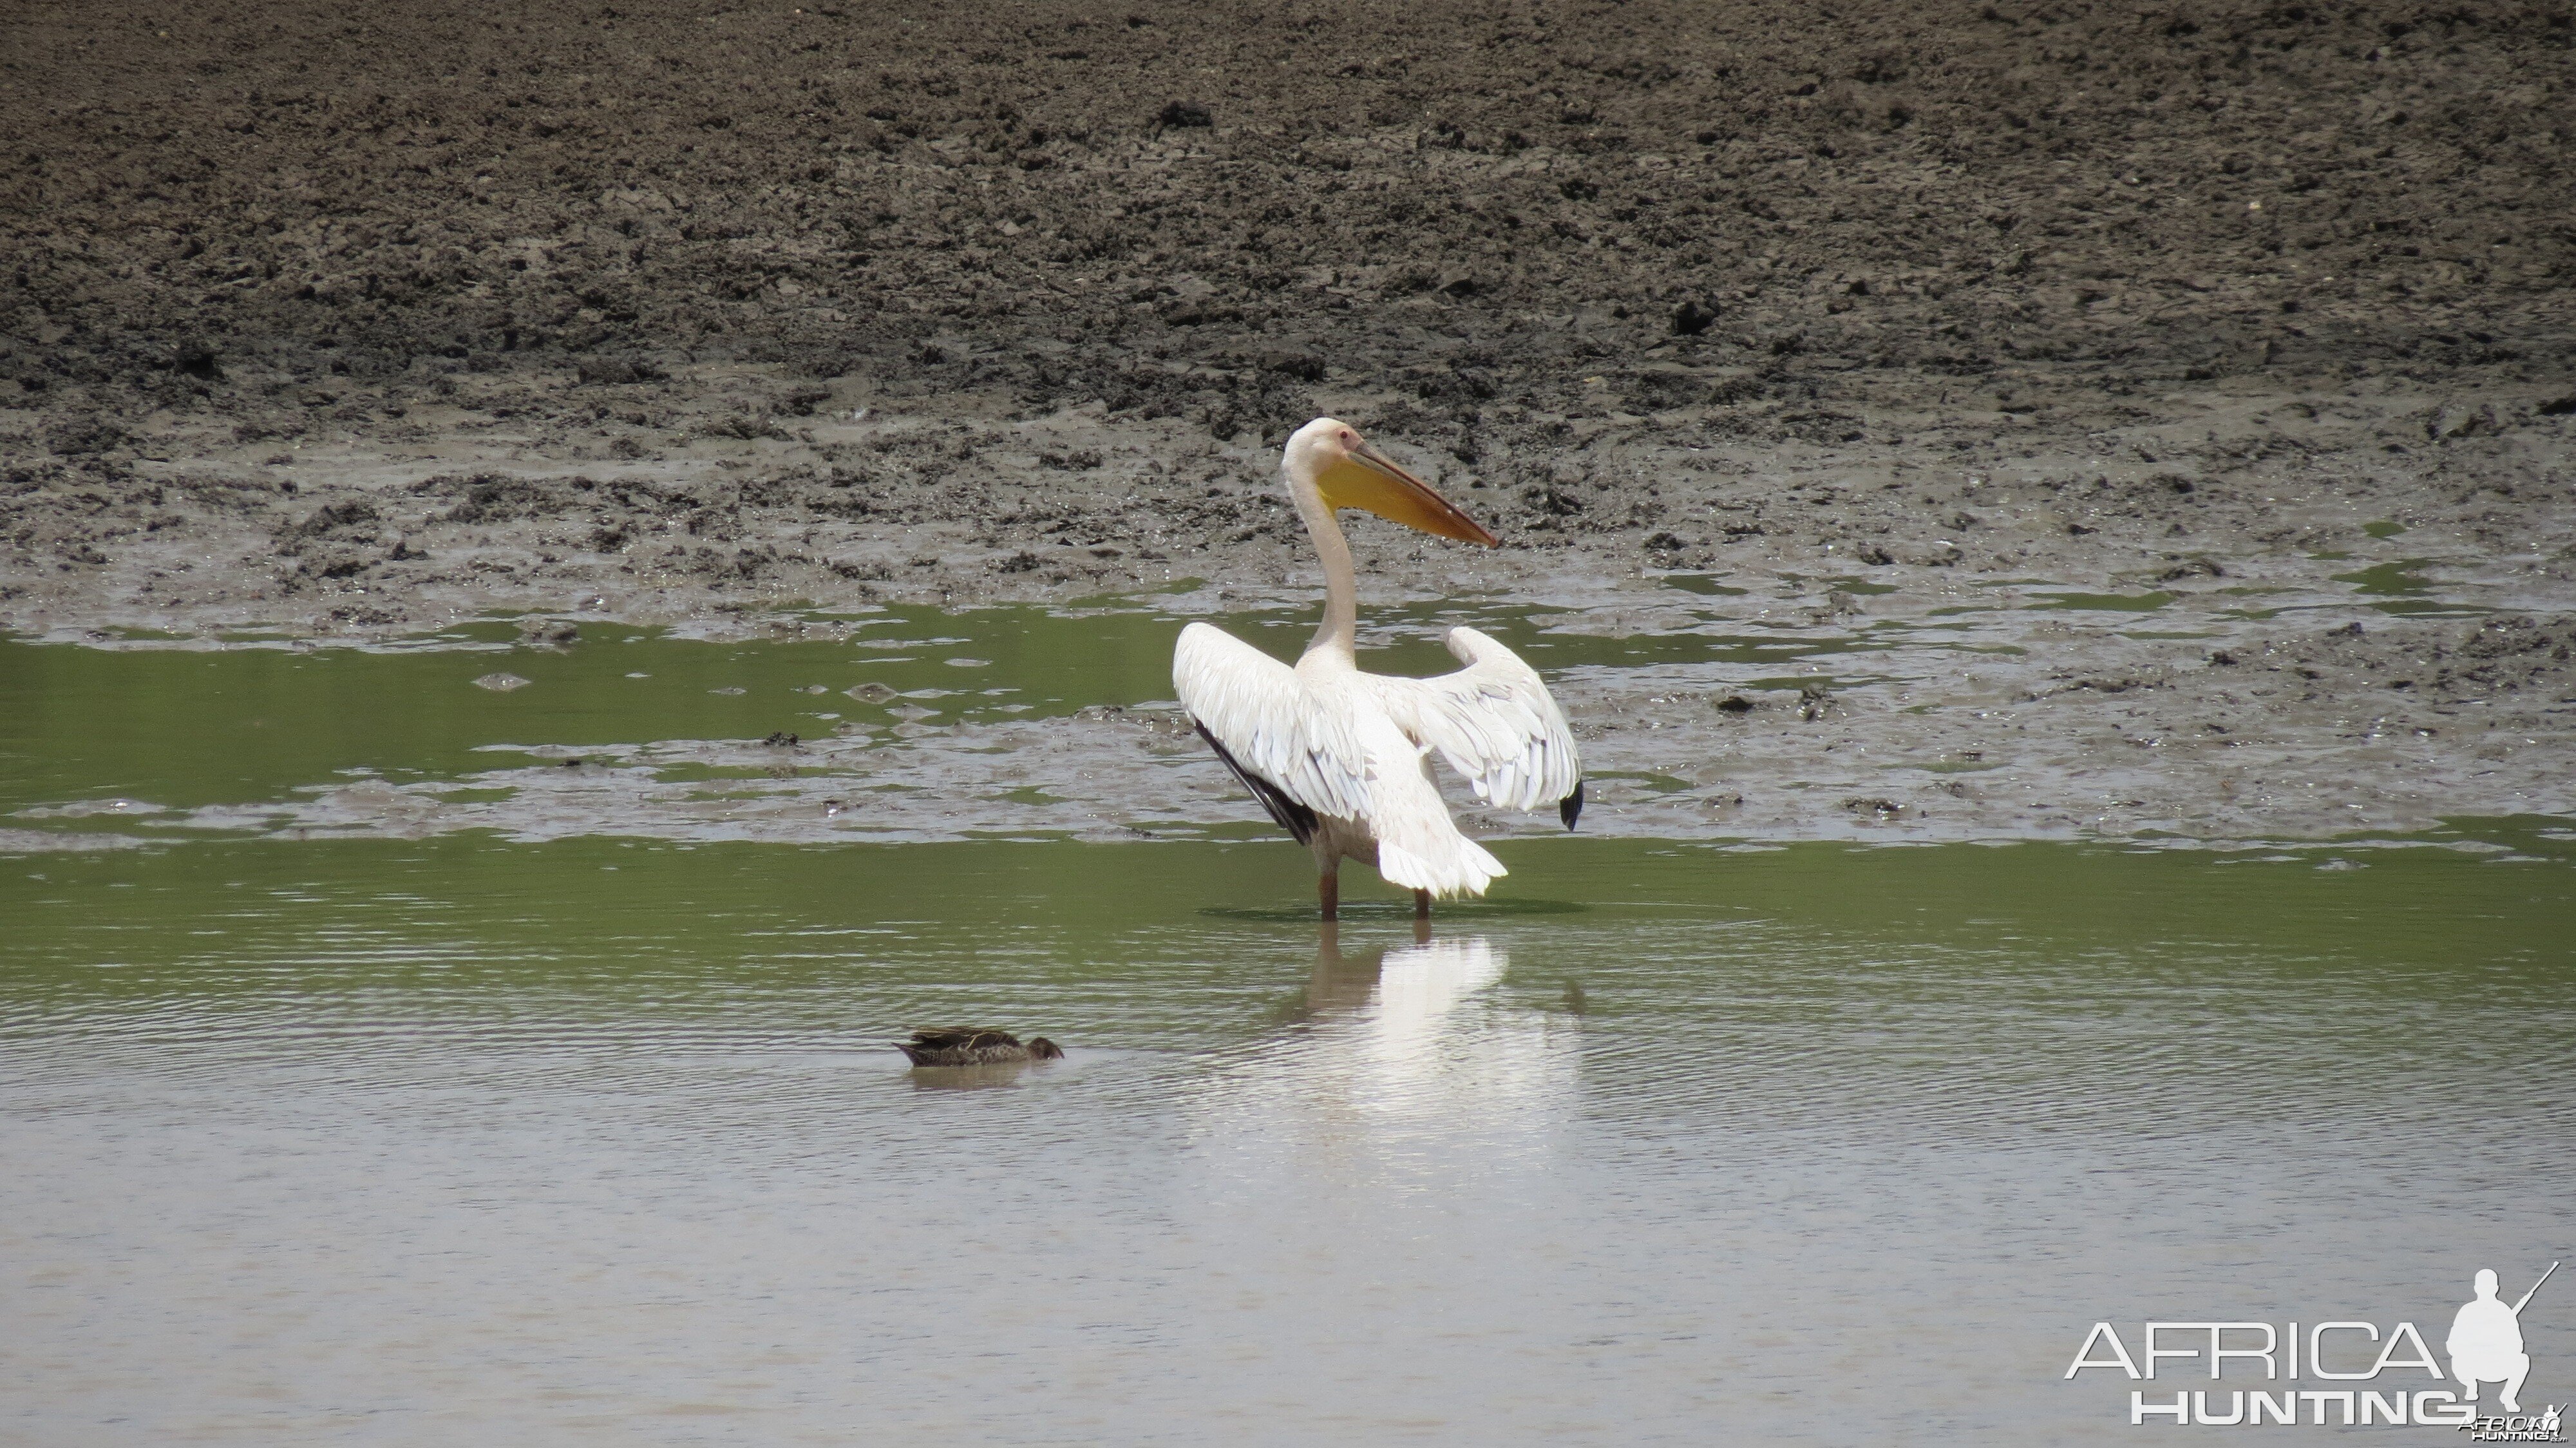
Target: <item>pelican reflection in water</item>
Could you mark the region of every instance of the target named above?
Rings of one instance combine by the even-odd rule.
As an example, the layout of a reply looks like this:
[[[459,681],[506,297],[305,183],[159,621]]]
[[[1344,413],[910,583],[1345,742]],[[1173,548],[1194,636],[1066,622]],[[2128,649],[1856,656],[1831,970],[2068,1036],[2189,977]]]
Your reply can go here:
[[[1566,1015],[1519,1003],[1497,988],[1510,965],[1507,947],[1480,934],[1432,939],[1421,929],[1412,943],[1384,946],[1351,939],[1329,922],[1321,928],[1303,1001],[1284,1027],[1226,1059],[1202,1098],[1209,1112],[1231,1123],[1222,1132],[1235,1149],[1249,1153],[1322,1151],[1335,1158],[1405,1140],[1409,1156],[1427,1140],[1479,1144],[1486,1163],[1547,1135],[1559,1109],[1573,1101],[1580,1026]]]

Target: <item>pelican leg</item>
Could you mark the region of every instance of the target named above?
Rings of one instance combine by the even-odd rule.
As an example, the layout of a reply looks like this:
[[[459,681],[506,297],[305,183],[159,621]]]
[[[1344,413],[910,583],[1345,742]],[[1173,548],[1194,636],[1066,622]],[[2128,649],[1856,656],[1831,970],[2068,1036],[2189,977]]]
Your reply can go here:
[[[1428,890],[1418,889],[1413,892],[1414,900],[1414,917],[1417,921],[1428,920],[1431,915],[1432,896]]]
[[[1321,919],[1327,922],[1338,921],[1338,870],[1327,870],[1319,875],[1318,889]]]

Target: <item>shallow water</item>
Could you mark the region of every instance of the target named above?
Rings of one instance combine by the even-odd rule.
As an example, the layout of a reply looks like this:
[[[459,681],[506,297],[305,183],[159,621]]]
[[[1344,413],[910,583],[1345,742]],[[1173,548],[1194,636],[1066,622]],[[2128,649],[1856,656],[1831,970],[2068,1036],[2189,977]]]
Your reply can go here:
[[[340,640],[84,635],[0,640],[0,849],[86,847],[222,835],[419,837],[480,830],[530,842],[603,834],[708,842],[1252,836],[1260,817],[1175,712],[1168,668],[1174,639],[1206,591],[1059,607],[1009,606],[950,612],[894,606],[780,616],[725,628],[648,629],[587,618],[573,647],[524,644],[516,621],[488,618],[409,638]],[[1363,666],[1424,675],[1456,666],[1437,640],[1457,623],[1483,628],[1528,658],[1591,732],[1591,832],[1696,838],[1727,826],[1774,835],[1784,814],[1800,836],[1867,837],[1875,825],[1849,814],[1891,788],[1884,771],[1956,765],[1945,749],[2015,746],[2017,800],[2076,819],[2139,793],[2156,757],[2085,758],[2011,739],[2010,709],[2066,688],[2072,661],[2107,676],[2155,678],[2230,629],[2289,610],[2347,610],[2352,599],[2267,595],[2264,609],[2235,608],[2231,594],[2083,594],[2041,579],[1980,580],[1940,606],[1880,618],[1864,611],[1891,588],[1856,576],[1773,576],[1770,596],[1680,572],[1638,600],[1561,609],[1494,597],[1369,607]],[[1717,701],[1792,711],[1819,692],[1843,697],[1833,717],[1876,737],[1783,735],[1757,746],[1723,731]],[[1315,619],[1303,609],[1230,612],[1220,623],[1280,657],[1294,657]],[[1903,807],[1914,838],[1993,838],[1975,813],[1926,795]],[[2270,768],[2310,772],[2316,749],[2346,747],[2345,723],[2318,713]],[[2553,794],[2507,788],[2466,808],[2494,814],[2552,806]],[[1554,820],[1474,811],[1479,834],[1552,832]],[[2348,576],[2362,595],[2423,583],[2393,564]],[[1972,724],[1928,732],[1884,721],[1939,710]],[[2134,822],[2174,836],[2192,823],[2180,814]],[[2307,833],[2356,833],[2374,824],[2363,814]],[[1783,784],[1787,789],[1742,816],[1747,791]],[[2458,602],[2411,595],[2396,602],[2450,611]]]
[[[2535,835],[2518,862],[2434,849],[2228,855],[2059,846],[1747,850],[1628,841],[1508,842],[1497,899],[1444,911],[1427,943],[1386,903],[1320,936],[1299,851],[1283,844],[687,845],[630,840],[243,841],[16,857],[0,873],[0,1182],[0,1437],[16,1443],[1118,1441],[2077,1442],[2126,1428],[2126,1381],[2059,1377],[2093,1321],[2410,1319],[2435,1339],[2479,1265],[2522,1284],[2571,1246],[2554,1181],[2576,1132],[2576,1016],[2564,995],[2576,885],[2563,844]],[[884,1043],[908,1027],[960,1020],[1048,1032],[1070,1059],[1017,1072],[911,1073]],[[2545,1293],[2527,1317],[2535,1400],[2568,1398],[2576,1311]]]
[[[535,840],[604,831],[664,838],[806,840],[868,836],[923,839],[1144,829],[1200,833],[1257,819],[1195,739],[1168,748],[1142,774],[1134,728],[1103,727],[1129,709],[1147,729],[1174,730],[1169,658],[1183,618],[1134,608],[993,608],[955,614],[892,607],[797,620],[784,637],[730,641],[596,623],[574,648],[525,646],[514,623],[492,620],[389,643],[325,648],[273,640],[112,639],[107,647],[0,640],[0,823],[22,846],[73,833],[147,839],[221,832],[425,834],[484,828]],[[1657,669],[1797,688],[1769,673],[1908,647],[1941,658],[1961,649],[1946,628],[1900,642],[1891,631],[1814,626],[1806,618],[1683,616],[1663,633],[1606,635],[1569,626],[1571,613],[1502,604],[1378,609],[1368,637],[1370,668],[1426,674],[1457,667],[1436,638],[1459,622],[1482,627],[1520,651],[1565,690]],[[1314,620],[1302,612],[1229,615],[1225,626],[1285,657],[1302,647]]]
[[[0,809],[110,789],[180,807],[276,793],[349,768],[453,778],[489,769],[494,745],[601,747],[671,739],[761,738],[783,729],[809,738],[903,721],[985,725],[1063,717],[1087,708],[1170,704],[1172,645],[1186,618],[1128,605],[1088,610],[1005,605],[954,614],[896,607],[807,616],[782,638],[714,641],[665,630],[593,623],[577,647],[525,646],[510,621],[473,623],[409,639],[334,647],[257,637],[218,640],[129,637],[78,647],[0,638]],[[1425,675],[1458,667],[1437,638],[1458,623],[1489,631],[1553,679],[1660,666],[1726,666],[1733,674],[1900,648],[1894,625],[1817,626],[1794,610],[1676,611],[1656,633],[1602,634],[1573,612],[1501,604],[1375,607],[1364,641],[1371,670]],[[1233,613],[1223,626],[1277,655],[1293,659],[1314,630],[1312,611]],[[1911,644],[1945,654],[1961,646],[1946,624]],[[498,674],[521,681],[500,690],[472,686]]]
[[[2576,1011],[2566,1003],[2576,852],[2562,819],[2492,819],[2311,849],[2205,842],[1752,848],[1663,838],[1696,786],[1602,740],[1584,838],[1496,839],[1511,870],[1491,900],[1445,908],[1426,936],[1356,871],[1352,918],[1329,936],[1312,920],[1311,872],[1165,711],[1175,613],[1118,607],[810,614],[757,641],[591,623],[572,649],[526,647],[509,620],[346,648],[267,638],[0,642],[0,1253],[0,1441],[20,1443],[1124,1441],[2076,1441],[2126,1427],[2127,1382],[2061,1374],[2096,1320],[2418,1321],[2434,1339],[2480,1265],[2518,1283],[2572,1253],[2550,1171],[2576,1141]],[[1480,603],[1371,610],[1375,668],[1439,670],[1438,629],[1471,622],[1522,650],[1569,696],[1926,680],[2016,649],[2014,622],[2192,607],[2020,582],[1909,622],[1855,612],[1879,584],[1819,578],[1769,601],[1693,575],[1634,616]],[[1070,1058],[1027,1070],[908,1072],[891,1039],[949,1022],[1049,1033]],[[2576,1312],[2546,1296],[2527,1319],[2539,1401],[2576,1397]],[[1312,617],[1287,611],[1225,620],[1276,653],[1294,652]],[[1922,766],[1977,777],[2002,766],[1973,753]]]

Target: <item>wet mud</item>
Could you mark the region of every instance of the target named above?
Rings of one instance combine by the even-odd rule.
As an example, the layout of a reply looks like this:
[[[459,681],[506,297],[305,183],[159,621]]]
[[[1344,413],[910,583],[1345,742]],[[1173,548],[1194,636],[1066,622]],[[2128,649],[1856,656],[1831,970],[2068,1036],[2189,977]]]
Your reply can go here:
[[[363,14],[288,4],[239,14],[155,5],[31,12],[0,98],[0,249],[0,627],[33,637],[283,635],[366,645],[501,612],[544,632],[609,620],[753,639],[794,631],[810,609],[1127,599],[1175,617],[1305,606],[1316,576],[1272,473],[1283,432],[1322,411],[1363,425],[1507,540],[1479,554],[1364,521],[1354,530],[1373,605],[1509,601],[1564,610],[1554,627],[1613,640],[1786,620],[1867,641],[1840,659],[1716,660],[1576,671],[1559,685],[1606,791],[1590,820],[1641,833],[2304,836],[2423,827],[2447,815],[2567,813],[2576,644],[2576,234],[2565,221],[2576,20],[2547,6],[1929,6],[1831,19],[1801,7],[969,7],[910,17],[854,7],[623,5],[522,16],[437,4]],[[1065,749],[1145,782],[1150,731],[1074,719],[997,724],[1017,760]]]

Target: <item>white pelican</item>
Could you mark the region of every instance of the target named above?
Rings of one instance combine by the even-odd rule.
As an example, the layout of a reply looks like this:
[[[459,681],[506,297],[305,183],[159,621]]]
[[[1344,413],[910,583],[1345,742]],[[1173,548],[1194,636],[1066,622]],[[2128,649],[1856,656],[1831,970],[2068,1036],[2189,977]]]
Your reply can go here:
[[[1174,659],[1175,690],[1201,735],[1276,821],[1315,854],[1322,918],[1337,919],[1338,871],[1345,856],[1374,865],[1385,881],[1413,889],[1417,917],[1428,917],[1431,899],[1480,894],[1506,868],[1458,831],[1428,773],[1427,754],[1435,748],[1482,800],[1525,811],[1553,804],[1570,830],[1584,804],[1580,760],[1565,719],[1537,674],[1511,650],[1470,627],[1453,628],[1445,643],[1467,668],[1426,681],[1361,673],[1355,658],[1356,590],[1352,556],[1336,512],[1355,507],[1434,535],[1496,547],[1498,539],[1339,421],[1320,417],[1291,435],[1284,452],[1285,483],[1322,561],[1327,597],[1322,624],[1293,670],[1207,623],[1192,623],[1181,632]]]

